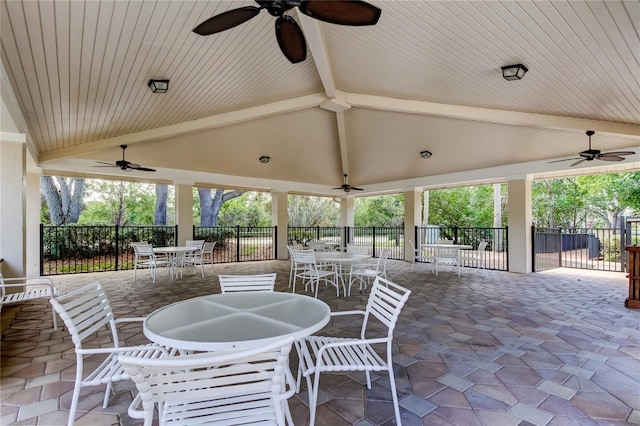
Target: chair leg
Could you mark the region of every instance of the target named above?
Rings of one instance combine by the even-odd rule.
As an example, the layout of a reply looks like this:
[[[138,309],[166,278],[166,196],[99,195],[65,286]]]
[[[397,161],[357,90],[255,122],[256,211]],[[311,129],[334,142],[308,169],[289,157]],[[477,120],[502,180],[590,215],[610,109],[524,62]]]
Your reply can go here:
[[[75,382],[70,409],[68,421],[68,426],[73,426],[74,424],[78,403],[80,390],[81,390],[82,375],[83,365],[83,360],[80,356],[76,356],[76,375]]]
[[[319,387],[320,372],[316,370],[314,379],[313,392],[310,387],[308,392],[309,400],[309,405],[310,415],[309,426],[315,426],[315,421],[316,409]]]
[[[399,410],[399,406],[396,388],[395,378],[392,365],[389,358],[388,363],[389,370],[388,368],[389,379],[391,388],[394,409],[396,420],[396,424],[401,426],[401,418]]]
[[[112,390],[112,383],[110,382],[106,384],[105,396],[103,402],[103,408],[107,408],[109,400],[110,395]]]

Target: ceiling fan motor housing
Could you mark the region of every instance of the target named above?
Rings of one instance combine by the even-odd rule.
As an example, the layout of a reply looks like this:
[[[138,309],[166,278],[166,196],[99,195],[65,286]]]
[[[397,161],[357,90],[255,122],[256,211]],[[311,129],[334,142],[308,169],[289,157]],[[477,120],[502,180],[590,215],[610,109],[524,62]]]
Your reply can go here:
[[[600,155],[601,151],[593,149],[588,149],[590,150],[586,150],[579,153],[580,157],[584,158],[588,161],[590,161],[596,158]]]

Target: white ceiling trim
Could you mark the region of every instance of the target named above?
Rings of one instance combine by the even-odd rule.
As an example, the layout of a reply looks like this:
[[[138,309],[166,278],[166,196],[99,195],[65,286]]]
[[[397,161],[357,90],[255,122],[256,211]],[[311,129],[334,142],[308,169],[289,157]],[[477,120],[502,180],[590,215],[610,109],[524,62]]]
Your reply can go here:
[[[369,95],[347,93],[347,101],[351,106],[355,106],[388,111],[447,117],[452,118],[523,126],[530,127],[569,130],[593,130],[599,132],[615,134],[619,136],[630,136],[636,138],[640,137],[640,125],[567,117],[502,110],[444,104],[430,102],[400,99]]]
[[[296,111],[319,106],[328,99],[321,93],[299,97],[260,106],[239,110],[191,121],[129,134],[68,148],[61,149],[40,154],[39,161],[44,162],[76,155],[123,144],[128,145],[162,139],[231,125],[284,113]]]
[[[330,98],[336,97],[336,89],[333,74],[321,29],[318,21],[299,13],[298,18],[310,50],[319,75],[327,96]]]

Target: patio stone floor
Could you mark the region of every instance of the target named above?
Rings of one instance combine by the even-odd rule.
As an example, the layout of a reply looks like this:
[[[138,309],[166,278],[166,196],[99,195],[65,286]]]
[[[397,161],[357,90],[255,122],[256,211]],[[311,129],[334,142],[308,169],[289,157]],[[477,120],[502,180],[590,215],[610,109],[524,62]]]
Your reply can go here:
[[[446,270],[436,277],[426,265],[417,265],[414,272],[406,262],[389,261],[389,279],[413,290],[397,325],[394,343],[394,361],[403,425],[509,426],[514,425],[609,425],[640,424],[640,311],[623,308],[628,284],[624,274],[564,269],[524,275],[495,271],[464,269],[461,278]],[[3,308],[2,313],[0,388],[0,425],[66,425],[75,371],[75,355],[70,337],[62,323],[57,331],[52,330],[51,306],[44,300]],[[132,271],[83,274],[53,277],[62,293],[98,279],[106,289],[116,317],[143,316],[164,305],[195,296],[220,292],[216,274],[278,272],[276,291],[288,291],[289,261],[267,261],[205,266],[206,279],[186,273],[183,280],[172,280],[161,271],[155,285],[146,273],[139,274],[136,283],[132,283]],[[317,425],[395,425],[387,373],[375,374],[371,391],[365,387],[363,374],[322,374]],[[135,391],[130,381],[117,384],[108,409],[101,408],[104,386],[83,389],[76,425],[140,425],[125,413]],[[364,308],[369,292],[354,290],[349,298],[336,298],[334,288],[321,287],[319,297],[330,305],[332,311]],[[357,336],[358,325],[343,316],[332,320],[322,333]],[[307,424],[306,389],[289,401],[296,426]],[[146,342],[139,325],[122,330],[121,337],[128,346]],[[297,364],[295,353],[291,356],[292,369]]]

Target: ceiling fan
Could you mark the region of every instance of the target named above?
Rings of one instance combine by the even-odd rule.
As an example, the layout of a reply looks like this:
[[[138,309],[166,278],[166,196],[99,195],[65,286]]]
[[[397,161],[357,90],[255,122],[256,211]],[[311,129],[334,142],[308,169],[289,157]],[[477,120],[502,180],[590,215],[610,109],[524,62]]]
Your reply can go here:
[[[224,31],[246,22],[259,14],[262,9],[266,9],[270,15],[277,17],[275,24],[276,37],[280,48],[287,59],[292,63],[297,63],[305,60],[307,51],[306,41],[301,29],[297,23],[287,12],[296,6],[301,13],[310,17],[333,24],[355,26],[376,25],[382,10],[364,1],[358,0],[255,0],[259,6],[247,6],[230,10],[214,16],[200,23],[191,31],[203,36],[209,35]]]
[[[125,151],[128,145],[120,145],[120,148],[123,150],[122,155],[122,160],[119,160],[114,163],[103,162],[101,161],[95,161],[103,165],[93,167],[118,167],[122,170],[126,171],[127,170],[137,170],[142,171],[155,172],[156,170],[154,169],[143,167],[138,164],[132,163],[125,160]]]
[[[346,174],[344,174],[344,183],[340,187],[332,188],[335,189],[341,189],[345,191],[345,192],[349,192],[352,190],[356,190],[360,191],[364,189],[362,188],[351,186],[348,182],[348,175]]]
[[[585,132],[589,139],[589,149],[578,153],[579,157],[553,161],[548,163],[553,163],[574,160],[578,160],[571,164],[570,167],[580,164],[585,161],[601,160],[606,161],[621,161],[625,160],[624,156],[636,154],[632,151],[627,151],[607,152],[603,153],[599,150],[591,148],[591,138],[596,132],[589,130]]]

